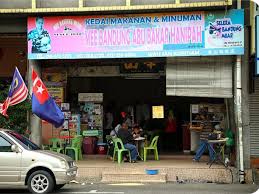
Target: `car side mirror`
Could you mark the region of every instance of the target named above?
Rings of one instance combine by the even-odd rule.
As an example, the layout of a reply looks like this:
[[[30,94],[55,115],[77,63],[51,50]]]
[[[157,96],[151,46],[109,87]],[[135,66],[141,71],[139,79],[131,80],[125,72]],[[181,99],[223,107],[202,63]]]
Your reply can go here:
[[[12,145],[11,148],[12,151],[18,153],[20,152],[19,147],[16,145]]]

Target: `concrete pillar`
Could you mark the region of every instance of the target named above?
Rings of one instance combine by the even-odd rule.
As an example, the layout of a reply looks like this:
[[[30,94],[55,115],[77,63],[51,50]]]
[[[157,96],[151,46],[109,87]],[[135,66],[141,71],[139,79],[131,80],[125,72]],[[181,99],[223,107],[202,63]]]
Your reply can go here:
[[[238,56],[236,61],[235,68],[235,82],[234,80],[235,88],[235,115],[237,130],[237,147],[236,145],[237,153],[237,166],[239,170],[239,180],[242,184],[244,181],[244,170],[250,169],[250,132],[249,121],[250,123],[249,114],[249,58],[250,52],[249,54],[250,49],[249,40],[249,31],[247,27],[250,25],[250,18],[249,13],[250,1],[245,1],[237,0],[237,8],[239,9],[243,8],[245,11],[245,15],[244,22],[245,20],[244,33],[244,48],[245,52],[242,57]]]
[[[249,114],[250,116],[249,109],[249,55],[250,55],[248,51],[249,51],[249,32],[246,26],[245,28],[245,51],[246,51],[243,57],[242,58],[242,75],[241,73],[242,79],[242,113],[243,129],[243,133],[244,161],[244,167],[245,169],[249,169],[250,167],[250,129],[249,122],[250,124],[250,119]]]
[[[240,183],[244,183],[245,178],[244,177],[244,151],[243,146],[244,148],[243,139],[243,129],[242,110],[242,88],[241,81],[242,83],[241,73],[242,75],[241,68],[241,56],[236,56],[236,61],[234,71],[235,79],[234,86],[235,95],[234,95],[235,115],[236,126],[237,136],[236,140],[237,144],[236,149],[237,147],[237,161],[239,172],[239,179]]]
[[[227,117],[228,121],[227,121],[229,125],[230,126],[226,126],[228,127],[234,131],[235,127],[236,129],[235,120],[235,115],[233,109],[234,111],[234,99],[232,98],[227,99],[225,100],[227,105],[228,113],[228,119]]]
[[[237,134],[236,132],[237,138],[236,137],[237,146],[236,144],[237,156],[237,166],[239,169],[240,179],[242,179],[242,175],[246,169],[250,169],[250,128],[249,124],[250,120],[249,115],[249,51],[249,35],[247,27],[245,27],[244,47],[245,51],[244,55],[241,58],[241,62],[238,55],[235,70],[235,115]]]
[[[30,137],[33,142],[40,146],[41,146],[42,142],[42,132],[41,119],[35,115],[34,114],[30,114],[29,118],[30,124],[31,135]],[[28,87],[30,95],[32,94],[32,81],[31,77],[32,71],[32,67],[40,76],[40,64],[35,60],[29,60],[28,67],[28,75],[27,73],[28,79]]]
[[[247,170],[251,168],[250,163],[250,129],[249,122],[250,124],[249,103],[249,73],[249,69],[250,43],[249,39],[250,33],[248,26],[250,26],[250,2],[248,1],[242,1],[242,8],[243,8],[245,12],[245,16],[244,20],[245,24],[244,29],[244,54],[241,59],[241,78],[242,76],[241,82],[241,86],[242,90],[241,95],[242,100],[241,107],[242,114],[241,117],[242,123],[241,128],[242,126],[242,132],[243,154],[243,164],[244,170]],[[248,174],[247,174],[245,179],[249,179]],[[241,4],[241,0],[239,0],[240,2]],[[237,8],[241,8],[241,5],[240,7]]]

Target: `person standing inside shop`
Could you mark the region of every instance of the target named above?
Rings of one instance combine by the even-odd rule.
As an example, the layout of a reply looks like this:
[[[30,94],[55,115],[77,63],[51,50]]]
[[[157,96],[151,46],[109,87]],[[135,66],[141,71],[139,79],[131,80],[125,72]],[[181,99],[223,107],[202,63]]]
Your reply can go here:
[[[125,125],[126,123],[128,127],[131,131],[132,127],[132,121],[130,116],[127,112],[124,118]]]
[[[105,121],[104,134],[104,138],[105,138],[107,134],[108,136],[113,128],[113,120],[114,122],[113,114],[111,110],[111,107],[107,107],[107,112],[105,114]]]
[[[137,149],[135,145],[133,145],[133,141],[134,141],[133,137],[131,133],[128,129],[128,127],[126,123],[123,123],[121,128],[120,128],[118,132],[118,136],[122,141],[124,145],[125,148],[129,150],[130,150],[131,158],[132,162],[135,163],[137,159],[138,153]]]
[[[210,158],[210,161],[213,161],[214,157],[214,152],[211,144],[208,143],[208,137],[211,132],[212,132],[213,128],[210,122],[209,123],[205,116],[201,116],[201,117],[203,121],[203,128],[201,132],[200,133],[200,140],[198,150],[197,148],[196,154],[193,159],[194,162],[199,162],[200,159],[204,152],[208,149]]]
[[[176,149],[176,143],[177,145],[176,138],[176,120],[175,118],[172,110],[169,110],[168,116],[166,121],[165,134],[164,133],[165,137],[164,139],[165,141],[165,147],[166,151],[171,151],[175,149]]]

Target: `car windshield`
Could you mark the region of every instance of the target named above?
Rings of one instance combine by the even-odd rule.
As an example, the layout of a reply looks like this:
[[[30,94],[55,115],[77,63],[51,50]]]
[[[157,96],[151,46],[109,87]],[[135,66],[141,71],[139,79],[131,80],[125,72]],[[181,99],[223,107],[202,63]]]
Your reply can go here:
[[[24,136],[16,132],[11,131],[7,131],[7,133],[17,140],[18,140],[19,143],[25,148],[31,150],[40,150],[41,148],[39,147],[34,143]]]

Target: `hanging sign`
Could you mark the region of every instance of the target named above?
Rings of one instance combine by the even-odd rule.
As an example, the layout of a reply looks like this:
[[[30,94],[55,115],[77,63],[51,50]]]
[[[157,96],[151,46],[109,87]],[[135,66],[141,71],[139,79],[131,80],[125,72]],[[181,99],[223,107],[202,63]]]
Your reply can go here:
[[[163,59],[165,58],[158,60],[153,60],[156,59],[160,59],[158,58],[153,58],[155,59],[151,59],[147,60],[148,59],[142,60],[127,60],[127,62],[121,63],[120,66],[120,73],[128,73],[126,74],[135,73],[163,73],[164,71],[164,67],[166,63],[167,62]]]
[[[102,102],[103,100],[103,93],[78,93],[78,102]]]
[[[28,17],[28,59],[68,59],[91,58],[130,58],[153,57],[188,56],[223,55],[242,55],[244,52],[244,10],[229,10],[227,11],[209,11],[162,13],[137,14],[87,16],[70,16],[32,17]]]

